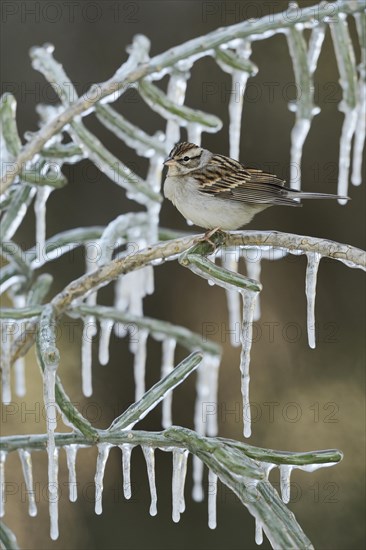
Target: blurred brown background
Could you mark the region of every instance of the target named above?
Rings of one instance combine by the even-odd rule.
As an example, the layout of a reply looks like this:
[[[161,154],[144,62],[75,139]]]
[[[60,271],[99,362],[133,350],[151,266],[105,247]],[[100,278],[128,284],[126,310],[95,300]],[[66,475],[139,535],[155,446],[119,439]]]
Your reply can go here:
[[[252,444],[285,450],[341,449],[346,457],[340,465],[313,473],[294,472],[293,501],[288,505],[317,549],[359,549],[364,547],[364,433],[364,273],[333,261],[322,260],[319,273],[316,306],[319,333],[317,350],[308,349],[306,336],[305,257],[294,257],[262,265],[262,316],[253,348],[251,366],[251,401],[255,403]],[[109,78],[126,58],[125,49],[137,32],[151,38],[151,55],[225,25],[285,9],[287,2],[117,1],[49,2],[3,1],[2,26],[2,91],[12,91],[18,99],[18,124],[21,133],[37,130],[36,103],[56,103],[55,96],[40,74],[32,70],[28,53],[31,46],[50,42],[55,45],[55,55],[81,94],[92,84]],[[102,517],[95,516],[93,485],[96,449],[79,451],[77,466],[80,499],[75,504],[68,503],[66,462],[62,452],[60,462],[61,501],[59,541],[53,543],[48,536],[49,522],[46,498],[46,454],[33,454],[34,474],[39,503],[39,517],[29,519],[18,457],[13,452],[6,463],[6,480],[20,484],[8,500],[5,521],[16,533],[21,547],[27,549],[130,549],[244,549],[254,548],[254,519],[222,485],[218,497],[218,528],[211,532],[207,526],[207,503],[196,504],[190,499],[191,479],[188,473],[186,489],[187,509],[178,525],[171,522],[171,456],[157,451],[158,517],[150,518],[148,486],[141,450],[135,449],[132,460],[133,501],[123,499],[119,450],[112,450],[106,470]],[[290,132],[295,119],[287,105],[294,92],[294,77],[284,35],[254,43],[252,59],[259,66],[259,74],[250,80],[244,108],[240,159],[251,165],[273,170],[279,175],[289,175]],[[228,323],[224,291],[198,278],[174,262],[155,269],[156,293],[145,301],[145,313],[203,332],[206,323],[218,323],[214,337],[224,348],[220,377],[220,436],[242,439],[241,415],[227,412],[240,407],[239,349],[232,349],[225,331]],[[94,356],[93,375],[94,397],[85,400],[81,393],[80,364],[80,326],[76,327],[73,342],[62,331],[60,375],[69,394],[84,414],[99,427],[105,427],[133,400],[132,361],[125,342],[113,338],[110,364],[102,368]],[[328,31],[315,77],[315,100],[322,112],[315,118],[304,148],[302,188],[306,190],[336,191],[339,141],[343,116],[338,110],[341,93],[332,42]],[[52,194],[48,204],[47,237],[69,228],[86,225],[104,225],[123,212],[139,208],[115,185],[86,161],[64,169],[70,184]],[[344,208],[333,202],[310,201],[301,209],[272,208],[258,216],[249,228],[306,234],[364,247],[364,187],[350,187],[351,202]],[[217,152],[228,153],[228,103],[232,82],[210,58],[195,63],[188,87],[186,104],[218,115],[225,123],[219,134],[203,134],[203,145]],[[32,350],[27,357],[27,398],[16,401],[19,407],[13,415],[3,408],[3,434],[45,432],[40,377]],[[164,120],[149,110],[134,92],[129,92],[113,106],[150,134],[165,127]],[[86,123],[120,159],[144,177],[147,165],[90,116]],[[55,277],[52,295],[84,271],[82,251],[46,266]],[[174,423],[191,427],[194,403],[194,379],[177,389],[174,399]],[[147,387],[159,379],[160,345],[149,343]],[[186,222],[170,204],[164,203],[161,216],[162,226],[187,230]],[[31,211],[17,234],[17,242],[26,248],[34,244],[34,219]],[[160,406],[141,423],[141,428],[160,430]],[[99,295],[111,304],[111,288]],[[301,9],[316,2],[299,2]],[[272,472],[271,479],[277,484],[278,472]],[[207,97],[207,86],[217,90]],[[176,359],[184,357],[180,349]]]

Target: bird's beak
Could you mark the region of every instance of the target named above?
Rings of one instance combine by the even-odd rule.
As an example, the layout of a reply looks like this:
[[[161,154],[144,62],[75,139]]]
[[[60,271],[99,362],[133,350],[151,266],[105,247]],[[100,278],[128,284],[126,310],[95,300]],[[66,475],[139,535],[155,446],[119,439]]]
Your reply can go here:
[[[169,157],[163,162],[164,166],[171,166],[175,164],[174,158],[173,160],[171,157]]]

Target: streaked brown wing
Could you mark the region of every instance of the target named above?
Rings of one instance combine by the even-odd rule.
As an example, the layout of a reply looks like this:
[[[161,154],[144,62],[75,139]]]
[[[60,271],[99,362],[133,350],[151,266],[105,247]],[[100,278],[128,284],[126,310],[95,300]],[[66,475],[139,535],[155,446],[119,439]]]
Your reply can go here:
[[[257,169],[246,168],[238,162],[230,158],[219,155],[214,155],[209,164],[205,168],[205,174],[200,174],[196,173],[195,176],[199,181],[201,187],[200,191],[205,194],[228,200],[251,203],[287,205],[300,206],[298,202],[288,196],[288,189],[284,185],[284,181],[276,176]],[[228,168],[232,170],[228,174]]]

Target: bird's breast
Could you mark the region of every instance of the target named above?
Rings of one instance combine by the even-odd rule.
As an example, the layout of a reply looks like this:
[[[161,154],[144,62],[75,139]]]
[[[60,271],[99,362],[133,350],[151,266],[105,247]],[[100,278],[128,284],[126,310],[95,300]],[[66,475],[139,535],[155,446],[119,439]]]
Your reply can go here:
[[[173,176],[169,177],[169,176],[165,179],[164,186],[164,196],[168,199],[177,207],[183,202],[183,203],[189,200],[189,196],[190,194],[188,188],[186,188],[190,186],[185,183],[179,178]]]

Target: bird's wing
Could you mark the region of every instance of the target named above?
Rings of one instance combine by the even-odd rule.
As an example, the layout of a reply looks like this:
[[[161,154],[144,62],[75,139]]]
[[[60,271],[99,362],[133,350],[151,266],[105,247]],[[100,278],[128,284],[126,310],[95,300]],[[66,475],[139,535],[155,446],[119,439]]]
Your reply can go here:
[[[204,173],[195,172],[195,178],[199,183],[201,193],[223,199],[249,203],[287,205],[300,206],[300,204],[292,198],[288,196],[289,189],[284,186],[285,181],[272,174],[267,173],[257,169],[245,168],[242,164],[230,158],[219,155],[213,155],[209,163],[205,167]]]

